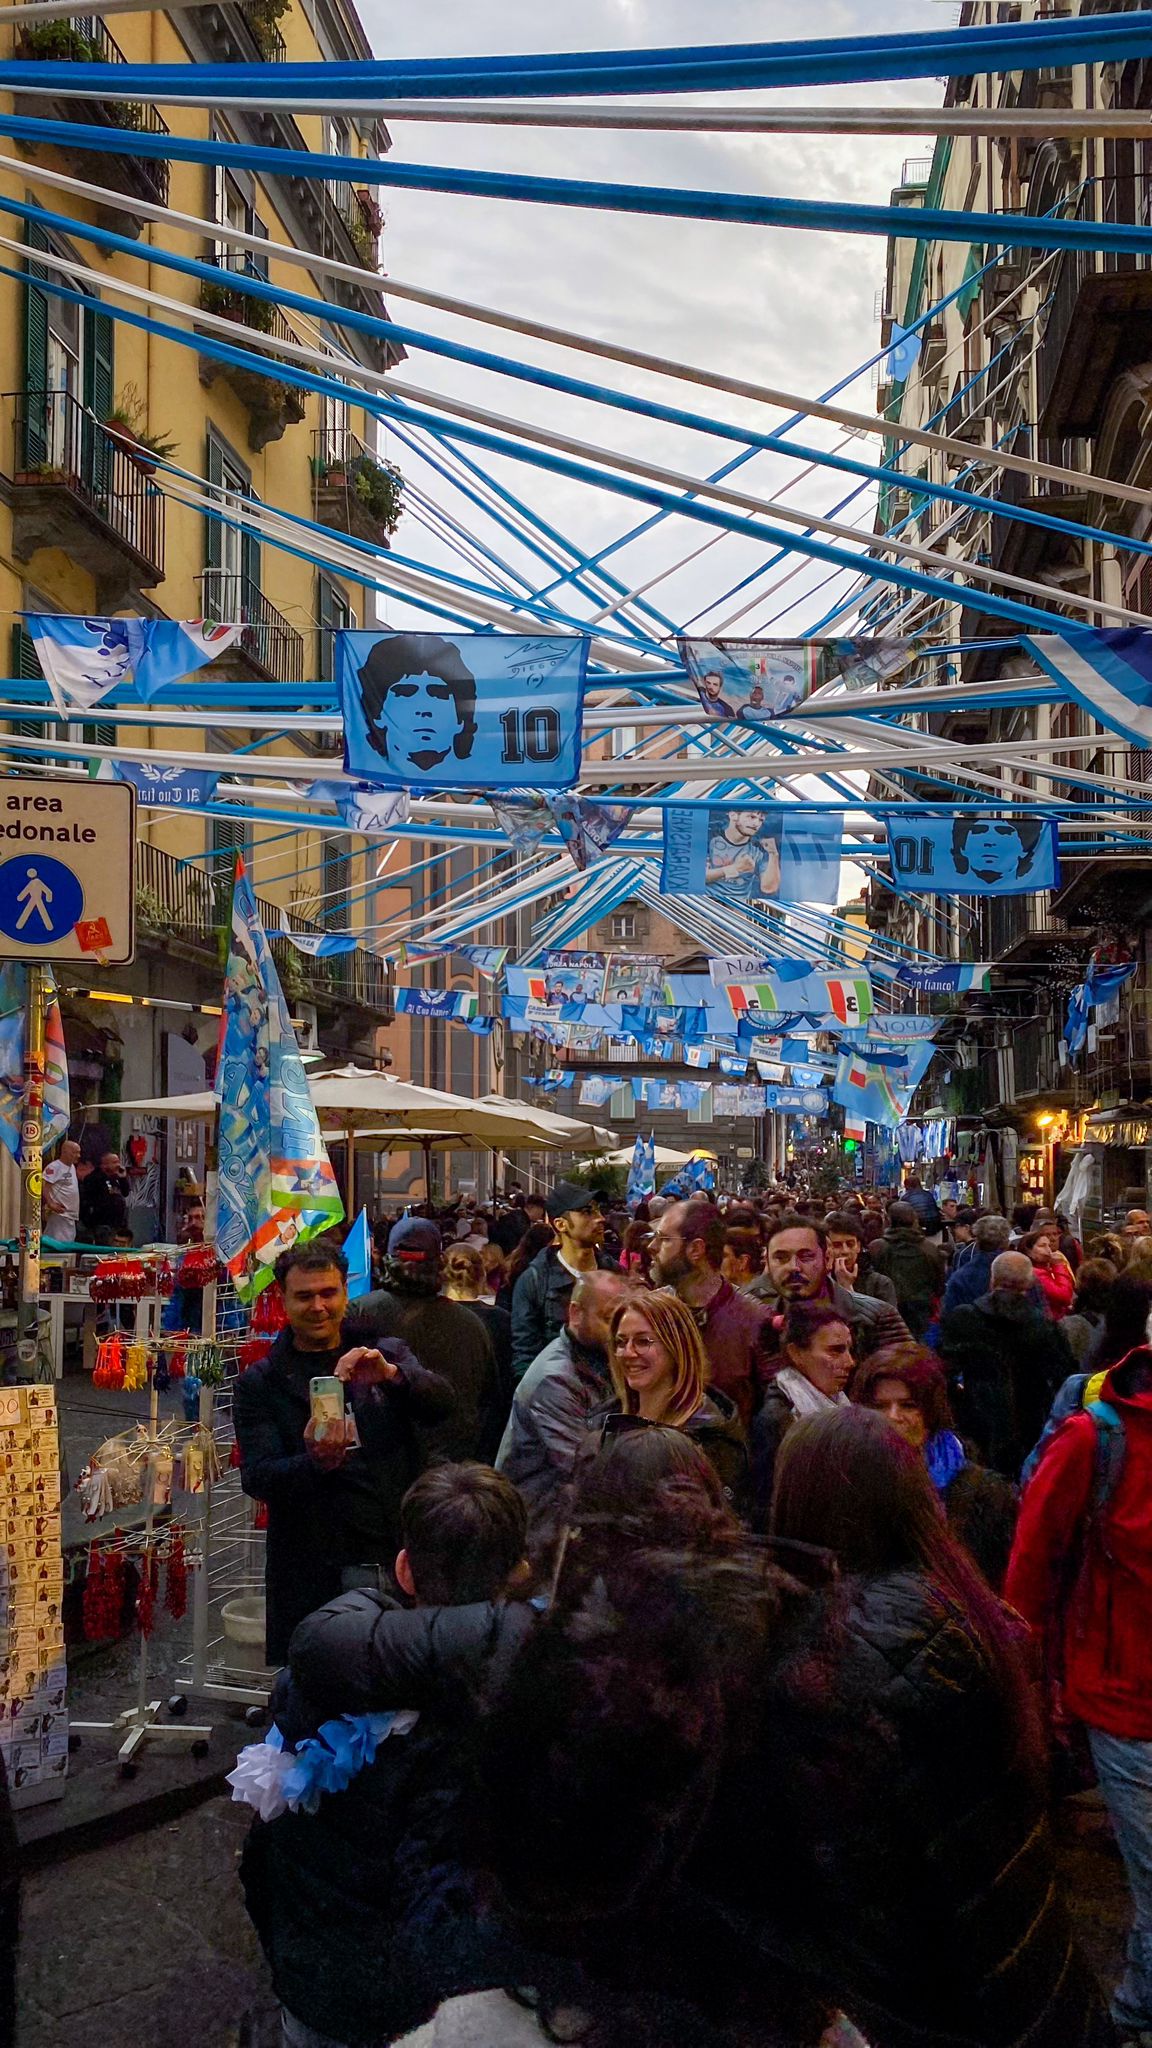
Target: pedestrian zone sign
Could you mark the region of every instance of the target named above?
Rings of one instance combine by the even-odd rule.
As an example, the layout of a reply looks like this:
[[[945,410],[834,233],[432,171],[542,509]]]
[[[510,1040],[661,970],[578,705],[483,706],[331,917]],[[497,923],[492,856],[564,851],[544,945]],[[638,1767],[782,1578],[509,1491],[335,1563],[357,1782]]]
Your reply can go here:
[[[31,777],[0,780],[0,957],[37,962],[83,962],[103,966],[128,964],[134,956],[135,895],[134,872],[136,794],[130,783]]]

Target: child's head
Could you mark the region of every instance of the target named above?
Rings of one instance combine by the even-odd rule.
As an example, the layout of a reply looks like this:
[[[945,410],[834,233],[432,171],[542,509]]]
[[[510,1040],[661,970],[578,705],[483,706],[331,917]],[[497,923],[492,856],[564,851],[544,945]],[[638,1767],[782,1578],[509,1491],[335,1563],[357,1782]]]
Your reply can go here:
[[[525,1575],[527,1512],[522,1495],[506,1477],[478,1463],[457,1463],[431,1467],[408,1489],[401,1506],[402,1547],[394,1569],[399,1586],[421,1605],[459,1605],[500,1599],[513,1579]]]

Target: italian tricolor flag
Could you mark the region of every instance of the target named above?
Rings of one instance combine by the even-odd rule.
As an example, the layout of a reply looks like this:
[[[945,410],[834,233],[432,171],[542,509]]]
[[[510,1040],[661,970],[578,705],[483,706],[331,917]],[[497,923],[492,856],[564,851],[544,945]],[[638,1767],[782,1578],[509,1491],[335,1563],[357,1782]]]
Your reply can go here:
[[[829,978],[827,982],[829,1009],[843,1025],[855,1025],[865,1023],[873,1011],[872,985],[868,976],[856,978],[843,977]]]
[[[771,983],[756,984],[750,983],[729,984],[726,990],[733,1012],[737,1015],[752,1013],[770,1013],[778,1010],[780,1005],[776,991]]]

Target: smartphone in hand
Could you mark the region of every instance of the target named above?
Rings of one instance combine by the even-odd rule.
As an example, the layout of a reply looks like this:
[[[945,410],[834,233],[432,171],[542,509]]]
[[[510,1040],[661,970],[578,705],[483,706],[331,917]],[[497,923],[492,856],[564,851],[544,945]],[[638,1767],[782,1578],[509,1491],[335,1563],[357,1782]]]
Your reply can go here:
[[[345,1392],[343,1382],[333,1375],[313,1377],[310,1381],[310,1410],[316,1441],[324,1441],[331,1435],[342,1435],[345,1416]]]

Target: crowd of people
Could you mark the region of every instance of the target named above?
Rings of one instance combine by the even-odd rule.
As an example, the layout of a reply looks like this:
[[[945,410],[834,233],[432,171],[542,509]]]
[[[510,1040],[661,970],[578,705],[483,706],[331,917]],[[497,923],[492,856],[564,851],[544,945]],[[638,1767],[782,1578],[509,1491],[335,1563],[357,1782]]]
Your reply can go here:
[[[1005,1216],[935,1199],[913,1176],[901,1191],[825,1198],[784,1185],[754,1199],[651,1199],[630,1215],[573,1182],[486,1212],[408,1213],[377,1229],[374,1291],[350,1304],[339,1243],[326,1237],[284,1253],[278,1267],[287,1327],[232,1389],[242,1486],[267,1509],[267,1661],[278,1669],[269,1737],[242,1754],[233,1788],[257,1808],[241,1875],[282,2006],[285,2048],[384,2048],[459,1995],[502,1986],[536,2009],[544,2037],[610,2048],[1087,2048],[1152,2043],[1152,1228],[1145,1213],[1083,1243],[1061,1215],[1028,1206]],[[1057,1887],[1047,1823],[1054,1793],[1092,1774],[1102,1790],[1129,1878],[1134,1918],[1126,1971],[1107,2011]],[[313,1380],[340,1382],[345,1415],[317,1426]]]

